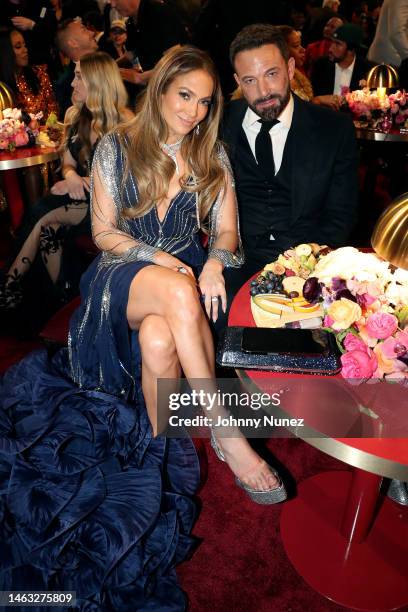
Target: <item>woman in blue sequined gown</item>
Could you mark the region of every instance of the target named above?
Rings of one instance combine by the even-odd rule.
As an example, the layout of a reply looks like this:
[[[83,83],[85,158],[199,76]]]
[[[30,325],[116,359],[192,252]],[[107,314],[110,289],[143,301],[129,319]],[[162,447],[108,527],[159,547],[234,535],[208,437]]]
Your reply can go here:
[[[190,533],[195,516],[193,497],[199,482],[199,468],[193,444],[190,439],[167,439],[157,431],[156,398],[157,378],[178,378],[182,367],[187,379],[214,379],[213,345],[207,316],[217,317],[217,308],[226,305],[222,268],[241,264],[235,196],[227,158],[216,138],[221,106],[221,94],[213,65],[204,53],[190,46],[171,50],[158,62],[135,120],[102,139],[95,153],[92,175],[91,217],[94,240],[102,251],[81,280],[82,303],[70,322],[69,348],[59,351],[50,361],[42,350],[34,353],[8,371],[2,380],[0,429],[0,590],[76,590],[79,609],[89,611],[184,610],[185,598],[177,583],[174,566],[188,555],[192,544]],[[276,479],[243,438],[221,440],[228,465],[242,481],[260,489],[276,486]],[[208,253],[202,248],[200,227],[209,235]]]

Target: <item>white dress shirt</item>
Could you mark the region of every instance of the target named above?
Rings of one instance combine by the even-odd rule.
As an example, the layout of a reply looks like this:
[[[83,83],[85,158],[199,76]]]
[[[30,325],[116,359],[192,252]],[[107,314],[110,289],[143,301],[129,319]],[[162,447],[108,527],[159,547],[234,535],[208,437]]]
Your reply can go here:
[[[292,123],[294,104],[293,97],[290,95],[290,100],[286,107],[278,118],[279,123],[273,126],[270,131],[272,151],[275,165],[275,174],[279,171],[282,161],[285,146],[288,133]],[[242,125],[252,152],[256,160],[255,147],[256,138],[261,128],[260,118],[252,109],[248,107]]]
[[[340,67],[338,63],[335,63],[335,78],[333,94],[336,95],[342,95],[342,87],[346,87],[349,88],[350,86],[352,75],[355,63],[355,56],[353,61],[348,67],[344,69]]]

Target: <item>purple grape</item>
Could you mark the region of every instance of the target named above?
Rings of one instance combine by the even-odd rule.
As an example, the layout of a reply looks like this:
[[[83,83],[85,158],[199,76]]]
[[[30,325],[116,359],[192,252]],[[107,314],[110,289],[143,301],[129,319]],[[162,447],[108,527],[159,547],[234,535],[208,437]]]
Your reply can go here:
[[[345,289],[339,290],[337,291],[335,295],[335,299],[338,300],[342,298],[345,298],[349,300],[354,302],[358,302],[358,300],[346,287]]]
[[[315,303],[318,301],[321,294],[321,286],[316,277],[309,277],[305,282],[303,286],[303,295],[306,300],[310,303]]]

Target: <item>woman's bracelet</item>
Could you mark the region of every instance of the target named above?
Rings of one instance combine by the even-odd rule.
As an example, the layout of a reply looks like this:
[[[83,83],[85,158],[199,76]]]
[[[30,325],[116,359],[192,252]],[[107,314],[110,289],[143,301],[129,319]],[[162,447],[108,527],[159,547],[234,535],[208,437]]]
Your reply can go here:
[[[208,259],[212,258],[217,260],[221,262],[225,267],[240,267],[240,261],[238,257],[232,252],[226,249],[221,249],[213,248],[208,251]]]
[[[143,244],[129,248],[123,255],[123,259],[127,262],[136,261],[146,261],[153,262],[154,256],[160,249],[156,247],[151,246],[147,244]]]

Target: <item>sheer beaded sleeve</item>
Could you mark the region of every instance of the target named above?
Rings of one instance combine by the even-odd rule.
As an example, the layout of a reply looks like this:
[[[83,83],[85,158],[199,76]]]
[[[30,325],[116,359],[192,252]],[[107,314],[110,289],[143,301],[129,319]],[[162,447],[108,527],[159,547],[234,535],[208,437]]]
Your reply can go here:
[[[219,151],[218,153],[221,164],[224,169],[226,180],[226,187],[220,191],[210,211],[208,222],[209,237],[208,250],[208,257],[217,259],[223,263],[224,267],[230,267],[239,268],[244,262],[244,255],[240,233],[239,224],[238,208],[235,190],[235,183],[230,162],[223,146],[219,143]],[[238,236],[238,243],[236,251],[234,252],[221,248],[217,248],[217,239],[220,232],[222,216],[224,211],[229,204],[235,211],[236,224]]]
[[[105,260],[140,261],[152,261],[155,253],[160,249],[136,239],[131,235],[129,223],[123,216],[123,209],[137,203],[137,186],[134,178],[130,175],[123,186],[122,179],[125,168],[124,151],[120,143],[118,135],[108,134],[102,138],[96,149],[92,167],[91,182],[91,216],[93,240],[98,248],[103,251]]]

